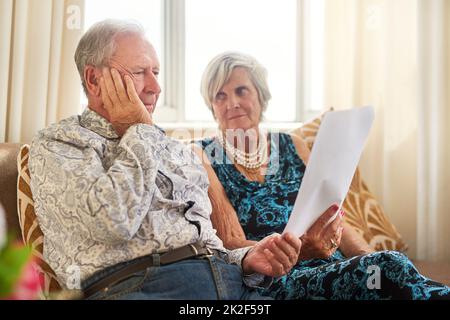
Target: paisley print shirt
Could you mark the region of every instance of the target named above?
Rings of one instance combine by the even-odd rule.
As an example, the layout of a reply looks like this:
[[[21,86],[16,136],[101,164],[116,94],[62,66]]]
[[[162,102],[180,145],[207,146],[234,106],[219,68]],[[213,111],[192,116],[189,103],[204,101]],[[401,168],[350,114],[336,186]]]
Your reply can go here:
[[[249,248],[227,251],[217,236],[210,220],[211,206],[207,192],[209,184],[207,175],[195,153],[182,143],[165,135],[163,131],[155,126],[140,124],[132,125],[120,139],[108,121],[90,109],[86,109],[81,116],[70,117],[39,132],[32,142],[29,163],[31,178],[31,185],[37,217],[44,236],[44,257],[56,273],[64,288],[74,272],[78,270],[81,281],[105,267],[152,253],[160,253],[198,241],[202,242],[210,248],[225,252],[225,261],[241,266],[241,261]],[[261,275],[244,276],[246,285],[255,286],[268,280]]]

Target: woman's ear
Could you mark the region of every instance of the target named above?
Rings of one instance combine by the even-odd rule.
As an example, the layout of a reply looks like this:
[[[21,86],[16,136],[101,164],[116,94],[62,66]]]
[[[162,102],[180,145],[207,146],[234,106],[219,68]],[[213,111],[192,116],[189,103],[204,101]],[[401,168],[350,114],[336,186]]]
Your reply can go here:
[[[100,97],[101,93],[100,84],[101,71],[97,68],[93,66],[89,65],[88,64],[85,68],[84,73],[84,77],[86,88],[88,92],[88,96],[89,95],[97,97]]]

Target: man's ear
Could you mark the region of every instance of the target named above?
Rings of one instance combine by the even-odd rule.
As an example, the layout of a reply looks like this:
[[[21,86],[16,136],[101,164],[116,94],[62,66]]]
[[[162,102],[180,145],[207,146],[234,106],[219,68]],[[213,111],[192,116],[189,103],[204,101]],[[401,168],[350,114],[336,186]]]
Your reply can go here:
[[[97,68],[93,66],[89,65],[86,65],[84,71],[84,78],[88,94],[96,97],[100,97],[101,93],[100,84],[101,71]]]

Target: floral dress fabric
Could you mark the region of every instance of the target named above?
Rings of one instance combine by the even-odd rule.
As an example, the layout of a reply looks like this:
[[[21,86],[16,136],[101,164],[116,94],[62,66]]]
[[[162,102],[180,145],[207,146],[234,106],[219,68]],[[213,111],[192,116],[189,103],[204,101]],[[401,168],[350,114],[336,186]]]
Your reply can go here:
[[[405,255],[394,251],[384,251],[356,257],[346,258],[338,249],[330,258],[301,261],[285,276],[275,279],[271,287],[263,290],[263,294],[271,296],[276,299],[323,299],[346,300],[359,299],[363,300],[382,299],[450,299],[450,288],[442,284],[433,281],[421,275]],[[275,232],[282,233],[291,213],[306,167],[298,155],[290,135],[282,133],[270,133],[269,139],[271,153],[267,172],[263,183],[248,180],[234,166],[217,139],[213,138],[204,139],[200,143],[238,216],[241,225],[248,239],[257,241]]]

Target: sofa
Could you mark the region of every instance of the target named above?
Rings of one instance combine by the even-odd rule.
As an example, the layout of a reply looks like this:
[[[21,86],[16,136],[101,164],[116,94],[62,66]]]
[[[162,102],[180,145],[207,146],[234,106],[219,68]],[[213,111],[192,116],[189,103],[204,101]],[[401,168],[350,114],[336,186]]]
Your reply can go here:
[[[12,233],[16,238],[21,238],[21,234],[17,209],[17,179],[18,175],[17,162],[17,157],[21,144],[0,143],[0,204],[3,208],[6,214],[6,223],[8,232]]]
[[[6,222],[8,232],[13,234],[18,239],[22,238],[18,215],[17,198],[17,182],[18,176],[17,161],[17,157],[20,150],[21,144],[0,143],[0,205],[3,207],[6,214]],[[422,274],[439,282],[444,283],[450,286],[450,263],[444,262],[418,261],[413,262]]]

